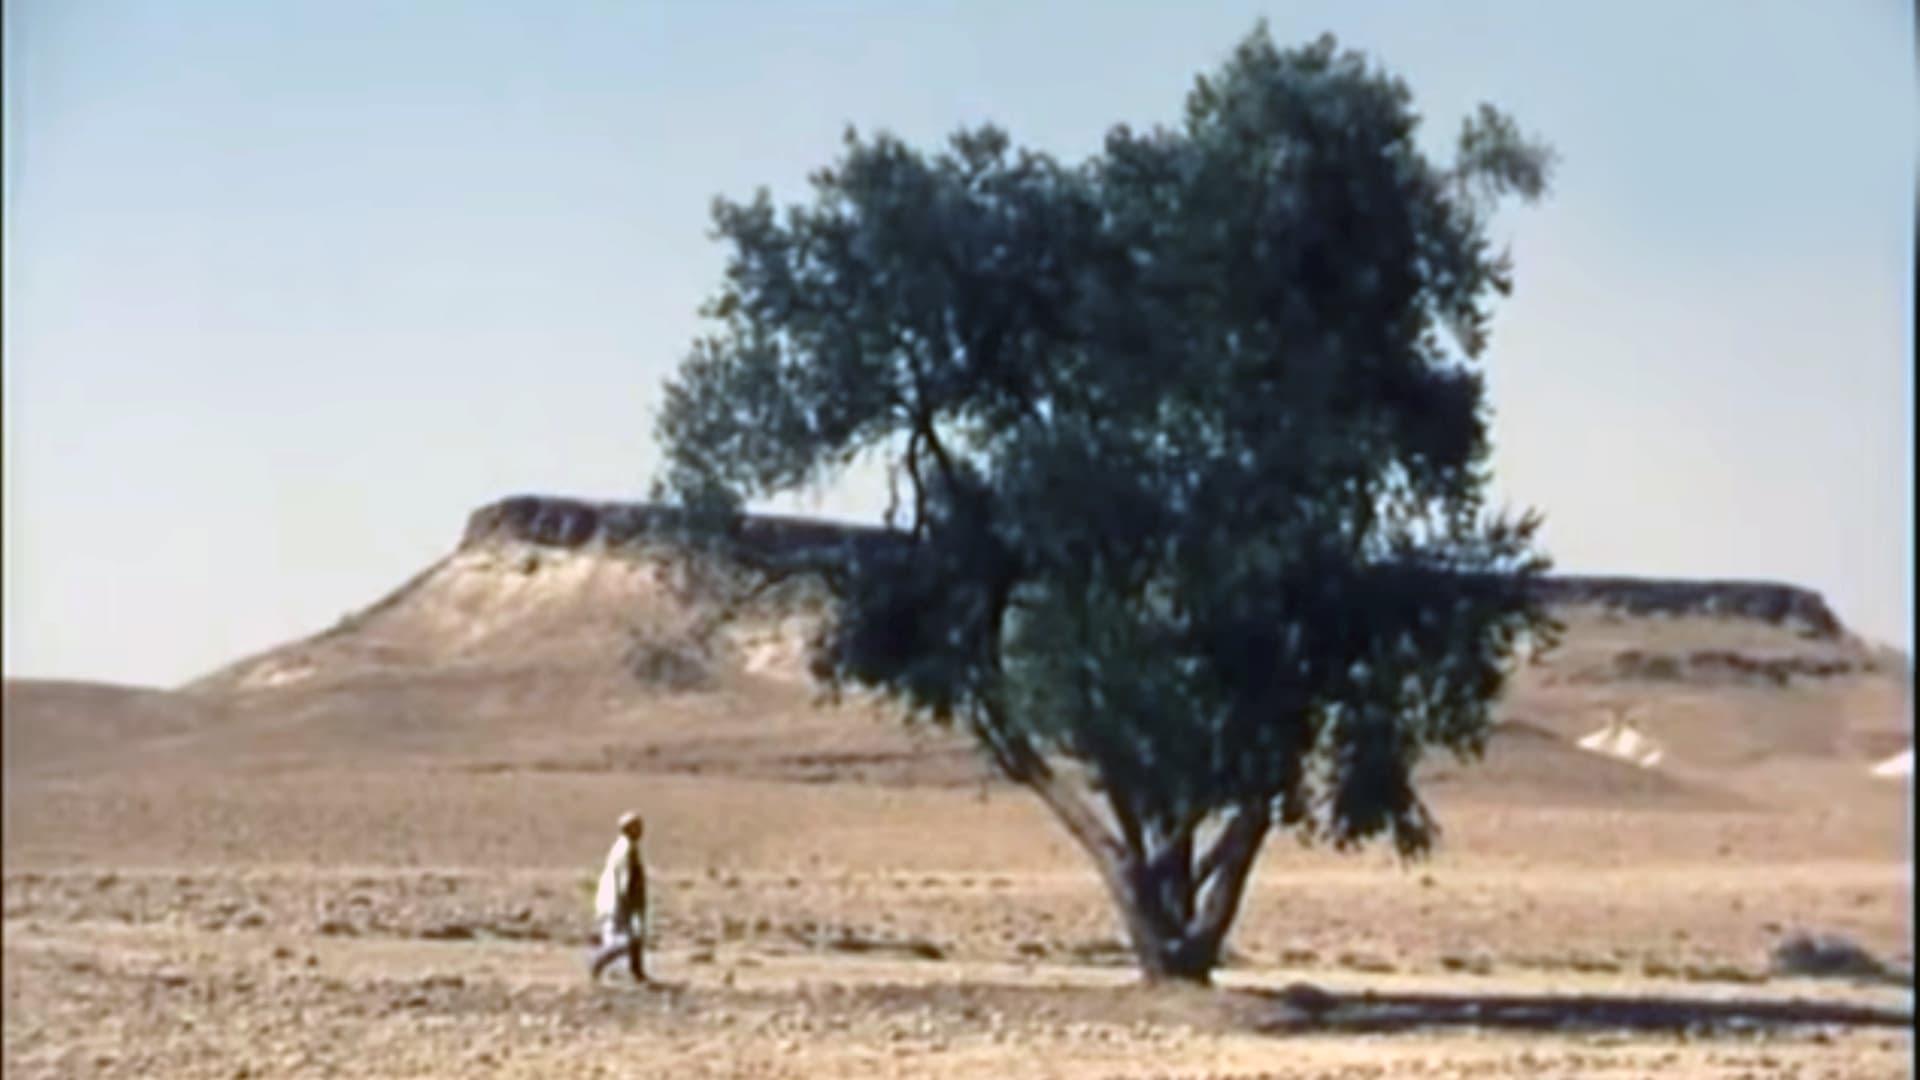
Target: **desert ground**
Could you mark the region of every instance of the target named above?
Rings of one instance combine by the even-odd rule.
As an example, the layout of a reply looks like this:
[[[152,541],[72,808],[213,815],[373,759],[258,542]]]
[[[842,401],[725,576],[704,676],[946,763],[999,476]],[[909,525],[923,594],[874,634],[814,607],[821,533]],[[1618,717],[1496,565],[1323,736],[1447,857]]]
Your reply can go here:
[[[1445,830],[1431,858],[1405,865],[1383,850],[1341,855],[1278,837],[1267,844],[1214,990],[1138,987],[1113,913],[1090,865],[1032,797],[988,776],[962,741],[906,726],[881,702],[819,704],[803,673],[803,610],[761,611],[691,645],[692,602],[662,583],[661,557],[593,527],[550,533],[482,512],[455,553],[341,625],[170,690],[9,680],[4,711],[4,1063],[7,1076],[1728,1076],[1873,1077],[1911,1074],[1912,780],[1871,775],[1872,765],[1910,745],[1911,675],[1906,661],[1847,636],[1715,606],[1647,613],[1596,600],[1568,606],[1562,646],[1515,677],[1485,761],[1426,763],[1422,785]],[[656,933],[652,986],[585,974],[593,882],[620,811],[645,813]],[[1780,963],[1774,950],[1798,932],[1842,935],[1874,958],[1878,970],[1823,975]],[[1587,748],[1618,717],[1659,759]]]

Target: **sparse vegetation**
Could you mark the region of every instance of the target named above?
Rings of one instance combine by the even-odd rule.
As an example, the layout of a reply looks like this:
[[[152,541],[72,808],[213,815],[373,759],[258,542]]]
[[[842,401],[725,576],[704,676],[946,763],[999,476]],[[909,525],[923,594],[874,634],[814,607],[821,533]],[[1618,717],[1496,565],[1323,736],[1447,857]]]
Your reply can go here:
[[[1774,948],[1771,958],[1772,970],[1778,974],[1817,977],[1870,979],[1890,979],[1894,974],[1884,962],[1856,942],[1843,935],[1831,933],[1813,933],[1801,931],[1790,935]]]
[[[711,687],[715,681],[715,650],[712,632],[698,635],[684,629],[666,629],[647,626],[630,628],[627,662],[630,671],[644,685],[672,692],[683,692]]]

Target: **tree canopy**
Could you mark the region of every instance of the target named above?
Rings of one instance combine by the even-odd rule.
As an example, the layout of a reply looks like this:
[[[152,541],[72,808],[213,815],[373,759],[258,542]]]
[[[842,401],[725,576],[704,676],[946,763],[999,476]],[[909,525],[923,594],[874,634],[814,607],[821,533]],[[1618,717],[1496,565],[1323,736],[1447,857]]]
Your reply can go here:
[[[1451,164],[1422,154],[1409,88],[1329,38],[1281,51],[1261,26],[1192,88],[1178,129],[1112,129],[1100,154],[1073,165],[1021,148],[993,126],[960,131],[936,154],[849,130],[838,159],[812,176],[812,201],[778,210],[764,190],[749,202],[715,201],[716,233],[731,250],[723,284],[703,312],[712,325],[668,384],[658,426],[667,461],[659,496],[684,508],[697,534],[720,537],[749,501],[829,479],[863,455],[884,458],[897,480],[886,540],[806,565],[826,575],[839,606],[821,661],[829,678],[890,691],[919,715],[969,731],[1006,775],[1034,789],[1093,857],[1122,912],[1147,974],[1206,978],[1261,844],[1275,826],[1344,846],[1383,835],[1409,856],[1429,845],[1435,828],[1411,781],[1424,748],[1478,753],[1516,640],[1551,632],[1527,582],[1546,566],[1533,541],[1539,518],[1490,510],[1488,401],[1480,366],[1494,298],[1510,291],[1512,268],[1487,235],[1499,199],[1542,195],[1552,156],[1489,105],[1464,121]]]

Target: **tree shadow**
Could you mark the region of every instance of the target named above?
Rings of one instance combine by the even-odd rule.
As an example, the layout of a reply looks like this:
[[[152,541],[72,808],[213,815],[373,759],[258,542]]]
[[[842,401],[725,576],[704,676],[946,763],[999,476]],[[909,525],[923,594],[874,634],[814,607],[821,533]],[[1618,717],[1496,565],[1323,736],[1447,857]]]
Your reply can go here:
[[[1464,1027],[1526,1031],[1633,1031],[1736,1032],[1802,1027],[1912,1027],[1915,1019],[1912,1010],[1796,999],[1718,999],[1663,996],[1568,994],[1345,993],[1288,987],[1287,991],[1247,990],[1256,1003],[1250,1025],[1261,1033],[1318,1032],[1378,1033],[1431,1028]]]

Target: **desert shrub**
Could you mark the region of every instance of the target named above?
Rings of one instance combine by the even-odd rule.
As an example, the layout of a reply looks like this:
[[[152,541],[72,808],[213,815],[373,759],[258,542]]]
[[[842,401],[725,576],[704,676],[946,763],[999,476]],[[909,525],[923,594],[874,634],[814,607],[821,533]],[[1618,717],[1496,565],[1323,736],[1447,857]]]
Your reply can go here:
[[[1779,974],[1817,977],[1874,978],[1889,975],[1889,970],[1884,963],[1859,944],[1840,934],[1818,934],[1801,932],[1790,935],[1774,948],[1772,955],[1772,969]]]
[[[670,692],[683,692],[708,688],[714,683],[717,665],[712,634],[672,628],[638,627],[632,629],[626,657],[626,668],[644,685]]]

